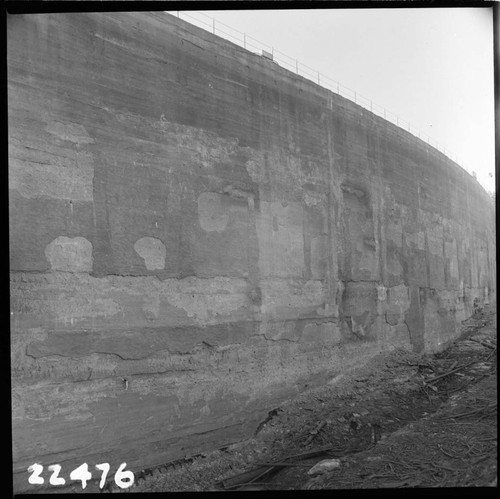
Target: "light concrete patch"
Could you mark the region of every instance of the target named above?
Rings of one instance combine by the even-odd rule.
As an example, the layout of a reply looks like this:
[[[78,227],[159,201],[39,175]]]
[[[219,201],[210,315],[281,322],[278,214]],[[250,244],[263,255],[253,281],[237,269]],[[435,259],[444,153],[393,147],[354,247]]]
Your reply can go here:
[[[459,277],[459,269],[458,271],[459,266],[456,243],[454,242],[445,242],[445,252],[446,256],[449,260],[449,267],[450,277],[458,281]]]
[[[443,255],[443,228],[440,226],[435,226],[437,227],[428,228],[427,231],[428,249],[431,254],[442,257]]]
[[[381,285],[380,285],[378,286],[377,287],[377,297],[378,301],[385,301],[387,297],[387,289],[385,286]]]
[[[184,310],[189,317],[199,324],[206,324],[218,320],[222,317],[228,317],[242,307],[248,304],[246,280],[217,277],[210,279],[201,279],[194,277],[188,277],[182,280],[169,279],[163,282],[160,293],[174,307]]]
[[[386,235],[387,239],[391,241],[398,247],[402,247],[402,225],[400,221],[389,221],[386,226]]]
[[[405,236],[407,244],[410,247],[414,247],[419,249],[420,250],[424,250],[425,248],[425,236],[423,232],[419,232],[413,233],[405,232]]]
[[[134,245],[135,250],[144,260],[147,270],[160,270],[165,267],[166,251],[165,245],[159,239],[150,237],[143,237],[136,241]]]
[[[92,250],[92,244],[85,238],[81,237],[69,238],[64,236],[60,236],[52,241],[45,249],[45,255],[50,264],[53,271],[80,272],[91,272],[93,263]]]
[[[81,150],[77,151],[51,144],[40,145],[36,143],[31,144],[29,138],[25,141],[14,138],[9,138],[9,188],[17,191],[26,198],[46,197],[58,199],[69,199],[75,201],[93,201],[93,187],[94,165],[93,155],[87,151]]]
[[[322,279],[325,275],[327,269],[328,249],[328,236],[324,235],[321,235],[316,237],[311,240],[311,274],[314,279]]]
[[[262,303],[261,310],[263,314],[279,315],[287,312],[293,316],[298,316],[305,310],[309,309],[314,310],[325,303],[327,299],[324,283],[320,280],[310,280],[304,283],[298,280],[290,279],[266,279],[261,281],[262,299]]]
[[[64,123],[57,121],[52,121],[46,126],[46,130],[50,133],[63,140],[72,142],[77,144],[81,144],[94,143],[94,141],[89,135],[87,131],[83,125],[72,123]]]
[[[198,198],[198,213],[200,226],[207,232],[213,231],[222,232],[226,227],[229,219],[229,215],[224,209],[222,202],[222,196],[219,194],[211,192],[203,192]]]
[[[259,268],[262,276],[268,277],[272,276],[287,277],[302,277],[305,266],[304,257],[303,212],[302,204],[297,202],[291,202],[284,206],[281,202],[272,202],[260,201],[260,214],[257,218],[256,225],[259,247]]]
[[[389,304],[391,308],[397,308],[401,313],[406,311],[409,309],[410,303],[409,292],[408,287],[402,284],[395,286],[391,287],[388,291],[389,295]]]

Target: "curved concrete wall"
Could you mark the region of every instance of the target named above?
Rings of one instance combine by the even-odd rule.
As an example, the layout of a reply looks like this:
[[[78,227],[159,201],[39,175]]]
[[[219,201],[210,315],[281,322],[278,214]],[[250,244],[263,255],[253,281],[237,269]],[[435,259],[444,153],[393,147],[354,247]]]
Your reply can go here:
[[[472,299],[492,300],[495,270],[494,208],[486,193],[472,177],[429,145],[362,108],[254,54],[170,16],[159,13],[12,15],[8,20],[8,69],[11,305],[14,464],[17,489],[28,488],[26,468],[35,462],[62,465],[65,471],[84,463],[128,463],[127,468],[138,470],[248,436],[273,406],[304,389],[328,382],[382,350],[397,346],[435,350],[457,335],[459,322],[471,315]]]

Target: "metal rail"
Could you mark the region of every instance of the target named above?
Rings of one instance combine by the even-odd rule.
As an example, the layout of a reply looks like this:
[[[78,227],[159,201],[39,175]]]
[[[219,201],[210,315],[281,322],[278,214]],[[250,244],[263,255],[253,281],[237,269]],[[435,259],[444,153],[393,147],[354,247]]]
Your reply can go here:
[[[177,17],[219,36],[227,39],[251,52],[261,55],[263,50],[272,56],[273,61],[303,77],[339,95],[352,101],[366,109],[414,135],[442,153],[457,164],[465,171],[475,177],[475,173],[468,170],[463,164],[462,160],[435,140],[407,121],[352,89],[346,87],[339,82],[302,63],[295,58],[289,56],[239,30],[219,21],[203,12],[193,11],[177,11]],[[204,18],[195,17],[193,13]],[[229,29],[233,33],[228,33]]]

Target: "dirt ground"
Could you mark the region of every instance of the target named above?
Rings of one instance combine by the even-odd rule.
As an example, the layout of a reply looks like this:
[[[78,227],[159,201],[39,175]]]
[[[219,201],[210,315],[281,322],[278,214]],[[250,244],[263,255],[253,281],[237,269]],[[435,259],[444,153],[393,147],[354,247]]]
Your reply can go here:
[[[376,357],[367,365],[339,379],[335,384],[311,391],[271,411],[250,440],[136,475],[136,483],[129,492],[207,491],[230,490],[289,490],[436,487],[497,487],[497,380],[496,311],[491,308],[486,309],[463,323],[461,336],[444,351],[433,355],[419,355],[403,350],[396,350]],[[307,473],[315,464],[326,459],[338,459],[337,468],[313,477]]]

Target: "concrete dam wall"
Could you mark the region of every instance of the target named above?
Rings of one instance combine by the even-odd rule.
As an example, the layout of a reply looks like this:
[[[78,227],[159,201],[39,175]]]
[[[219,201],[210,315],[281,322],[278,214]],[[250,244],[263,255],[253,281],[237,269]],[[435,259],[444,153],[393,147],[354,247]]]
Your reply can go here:
[[[495,224],[493,203],[477,181],[441,153],[405,131],[349,101],[265,59],[162,12],[20,15],[8,17],[8,94],[12,399],[15,488],[29,490],[27,467],[36,462],[46,466],[58,463],[67,471],[85,463],[127,463],[127,468],[136,471],[249,437],[273,407],[308,388],[336,382],[342,374],[380,352],[397,347],[435,352],[457,336],[461,321],[472,315],[473,300],[495,300]]]

